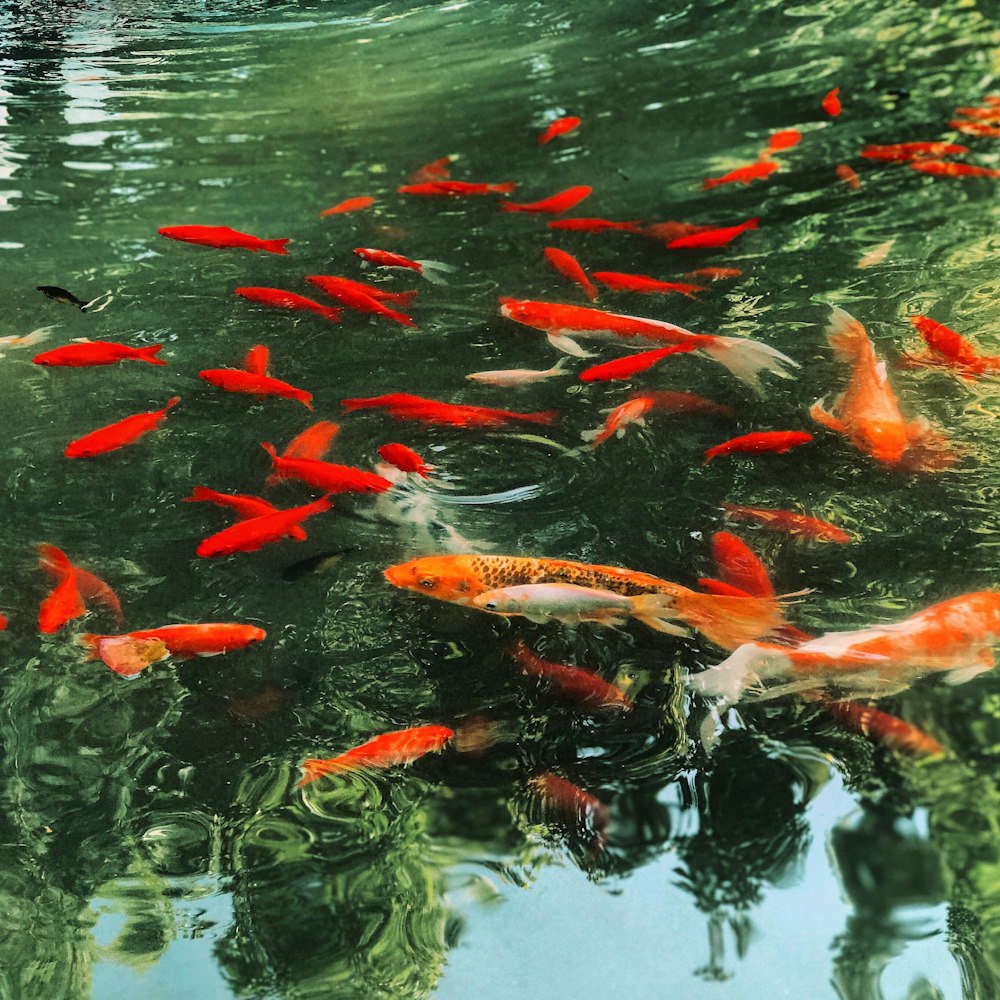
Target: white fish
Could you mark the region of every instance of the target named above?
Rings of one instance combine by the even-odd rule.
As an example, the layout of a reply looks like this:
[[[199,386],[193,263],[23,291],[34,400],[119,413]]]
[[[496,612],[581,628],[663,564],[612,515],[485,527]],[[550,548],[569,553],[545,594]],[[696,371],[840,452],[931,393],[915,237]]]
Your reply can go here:
[[[503,387],[516,387],[544,380],[548,378],[567,374],[566,367],[567,359],[561,359],[554,366],[546,370],[520,369],[493,370],[476,372],[466,375],[467,379]]]
[[[857,267],[862,269],[870,267],[882,262],[887,256],[894,244],[895,239],[892,239],[880,244],[864,254],[858,262]]]

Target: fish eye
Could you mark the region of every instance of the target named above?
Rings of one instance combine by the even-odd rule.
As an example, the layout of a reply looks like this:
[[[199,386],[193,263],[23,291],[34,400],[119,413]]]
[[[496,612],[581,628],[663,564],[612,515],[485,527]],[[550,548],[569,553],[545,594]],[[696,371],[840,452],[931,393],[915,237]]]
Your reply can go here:
[[[488,611],[495,611],[497,608],[497,603],[494,599],[483,604],[483,608]]]
[[[432,589],[435,585],[435,579],[432,577],[424,577],[418,580],[418,585],[426,589]]]

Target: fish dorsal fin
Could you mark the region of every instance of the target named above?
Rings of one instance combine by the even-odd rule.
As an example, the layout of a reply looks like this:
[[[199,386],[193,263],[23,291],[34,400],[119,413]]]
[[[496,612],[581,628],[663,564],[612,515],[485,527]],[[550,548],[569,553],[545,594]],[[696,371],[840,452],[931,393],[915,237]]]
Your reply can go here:
[[[879,386],[884,386],[887,382],[887,370],[885,361],[878,361],[875,366],[875,375]]]

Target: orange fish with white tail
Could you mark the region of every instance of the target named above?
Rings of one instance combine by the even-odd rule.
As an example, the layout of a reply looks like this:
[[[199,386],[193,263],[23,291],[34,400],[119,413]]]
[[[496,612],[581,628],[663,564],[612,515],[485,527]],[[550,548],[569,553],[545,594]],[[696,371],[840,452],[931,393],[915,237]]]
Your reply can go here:
[[[674,620],[696,629],[716,645],[729,649],[777,631],[785,624],[780,601],[776,598],[738,597],[700,594],[683,586],[649,574],[627,569],[565,560],[495,555],[462,554],[424,557],[388,567],[384,572],[387,581],[399,588],[415,591],[429,597],[465,606],[476,606],[476,598],[490,591],[541,584],[566,584],[632,597],[640,595],[660,595],[666,599],[657,602],[657,616],[659,621]]]
[[[885,362],[879,360],[862,324],[844,310],[834,306],[827,337],[838,358],[851,364],[852,370],[847,386],[828,410],[822,397],[810,407],[810,416],[820,424],[844,436],[856,447],[882,464],[912,471],[939,471],[953,465],[959,456],[949,446],[944,434],[932,428],[924,418],[908,422],[902,415],[887,376]]]

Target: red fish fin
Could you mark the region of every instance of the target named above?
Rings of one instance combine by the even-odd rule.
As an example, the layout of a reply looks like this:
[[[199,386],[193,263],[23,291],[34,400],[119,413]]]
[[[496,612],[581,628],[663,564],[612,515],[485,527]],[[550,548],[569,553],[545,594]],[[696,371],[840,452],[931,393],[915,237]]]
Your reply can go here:
[[[720,580],[712,578],[699,578],[697,582],[700,587],[707,593],[719,595],[741,597],[750,597],[755,596],[738,587]]]
[[[72,564],[64,552],[55,546],[47,543],[40,543],[37,547],[39,554],[39,563],[40,567],[55,575],[61,575],[72,570]]]
[[[181,396],[175,396],[170,398],[164,408],[159,412],[165,413],[169,411],[181,401]]]
[[[287,238],[280,238],[282,239],[264,240],[261,241],[260,247],[268,252],[285,256],[288,252],[286,248],[291,239]]]
[[[809,415],[818,423],[839,434],[847,434],[847,427],[844,422],[833,416],[834,415],[823,407],[825,396],[811,405],[809,411]]]
[[[863,325],[856,319],[840,307],[833,306],[830,321],[826,331],[829,344],[834,350],[839,360],[847,362],[853,362],[862,350],[870,344],[868,336]]]
[[[76,578],[79,591],[84,601],[96,600],[105,606],[115,617],[120,624],[124,619],[121,604],[119,599],[111,587],[104,581],[95,575],[85,570],[76,569]]]
[[[307,784],[320,777],[333,773],[340,769],[333,765],[331,760],[323,759],[308,758],[303,761],[301,767],[303,775],[295,787],[298,788]]]
[[[162,350],[164,345],[160,344],[156,344],[143,348],[139,349],[138,354],[142,360],[154,365],[165,366],[167,362],[155,356]]]
[[[249,350],[245,356],[243,364],[244,370],[252,374],[263,376],[267,375],[270,358],[270,353],[269,348],[264,345],[255,345]]]

